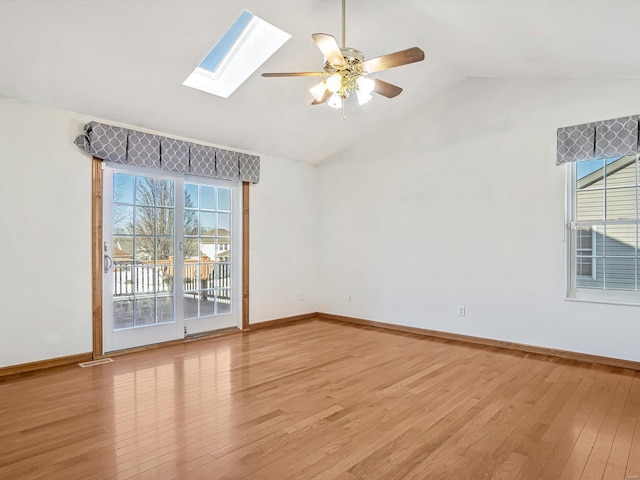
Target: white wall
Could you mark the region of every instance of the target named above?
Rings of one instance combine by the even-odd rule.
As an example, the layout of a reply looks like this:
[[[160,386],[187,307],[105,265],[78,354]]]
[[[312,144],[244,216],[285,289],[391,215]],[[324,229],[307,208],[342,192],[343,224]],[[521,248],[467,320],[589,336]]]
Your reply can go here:
[[[250,211],[250,320],[254,323],[317,311],[316,237],[317,227],[317,197],[315,168],[307,164],[285,160],[265,155],[261,157],[261,182],[250,189]]]
[[[0,328],[0,367],[87,352],[92,350],[91,256],[91,158],[72,143],[87,121],[100,119],[0,98],[0,157],[3,163],[0,178],[0,224],[3,232],[0,247],[0,289],[2,301]],[[263,156],[261,183],[251,187],[251,322],[316,311],[315,240],[312,230],[316,215],[315,175],[313,167],[296,162]],[[296,300],[298,292],[305,294],[305,301]]]
[[[565,247],[563,240],[565,193],[565,168],[555,166],[556,127],[640,113],[639,81],[607,81],[471,79],[419,110],[404,121],[374,135],[359,146],[318,168],[321,246],[319,252],[320,311],[391,323],[639,361],[640,316],[638,307],[564,301]],[[457,305],[466,305],[467,315],[463,318],[457,316]]]
[[[378,132],[355,149],[319,167],[262,155],[262,182],[251,189],[251,323],[316,311],[640,361],[638,307],[569,302],[564,300],[565,246],[563,242],[565,168],[554,166],[556,127],[640,113],[639,82],[523,80],[469,80],[385,132]],[[71,143],[89,117],[0,99],[0,221],[4,232],[0,250],[2,309],[0,339],[0,367],[91,351],[91,234],[90,230],[91,170],[89,158]],[[457,317],[457,305],[467,306],[467,317]]]
[[[2,160],[2,173],[0,177],[0,225],[2,229],[2,241],[0,245],[0,290],[2,294],[0,337],[0,367],[91,351],[91,160],[71,143],[82,128],[83,118],[54,110],[31,106],[0,98],[0,156]]]

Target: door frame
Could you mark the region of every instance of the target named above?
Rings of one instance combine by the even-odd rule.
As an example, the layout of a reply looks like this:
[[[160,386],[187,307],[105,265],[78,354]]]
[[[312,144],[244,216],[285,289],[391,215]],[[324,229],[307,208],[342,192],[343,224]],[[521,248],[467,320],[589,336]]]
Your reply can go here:
[[[103,320],[102,316],[103,302],[103,253],[102,249],[104,228],[103,221],[103,204],[104,200],[103,163],[101,159],[93,156],[92,163],[92,292],[92,340],[93,350],[92,355],[95,360],[104,356],[103,339]],[[249,331],[249,311],[250,285],[249,281],[250,219],[249,197],[250,187],[249,182],[242,182],[242,237],[240,241],[242,248],[242,269],[241,288],[242,294],[241,331]]]

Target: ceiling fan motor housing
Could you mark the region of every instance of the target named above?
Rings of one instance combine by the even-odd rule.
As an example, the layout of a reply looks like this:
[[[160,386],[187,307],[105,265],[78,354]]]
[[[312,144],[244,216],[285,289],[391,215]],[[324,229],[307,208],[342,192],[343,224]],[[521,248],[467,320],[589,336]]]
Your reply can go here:
[[[323,68],[328,73],[334,73],[339,71],[346,70],[352,73],[361,72],[359,66],[364,60],[364,54],[359,50],[349,47],[339,48],[345,60],[346,66],[338,66],[325,61]]]
[[[357,80],[363,73],[360,66],[364,60],[364,54],[359,50],[348,47],[342,47],[340,51],[345,61],[345,65],[336,65],[326,61],[323,66],[324,70],[330,75],[339,73],[342,79],[340,89],[337,93],[342,99],[346,99],[349,95],[357,90]]]
[[[345,59],[349,59],[356,60],[360,63],[364,61],[364,54],[359,50],[353,48],[347,47],[343,47],[345,48],[340,48],[340,50],[343,55]]]

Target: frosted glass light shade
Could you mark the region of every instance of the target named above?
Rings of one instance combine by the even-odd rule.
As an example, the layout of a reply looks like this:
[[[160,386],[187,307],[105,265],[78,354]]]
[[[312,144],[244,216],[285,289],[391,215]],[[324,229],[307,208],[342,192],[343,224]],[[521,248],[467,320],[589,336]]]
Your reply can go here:
[[[340,97],[337,93],[333,93],[329,99],[328,102],[328,106],[335,109],[338,109],[342,107],[342,100]]]
[[[325,82],[321,82],[308,90],[317,101],[321,101],[327,89]]]
[[[340,74],[336,73],[332,75],[326,80],[326,87],[330,92],[335,93],[339,91],[341,87],[342,83],[342,78]]]
[[[372,99],[372,95],[370,93],[362,91],[363,90],[357,90],[356,92],[358,100],[359,105],[361,106],[365,104]]]
[[[375,85],[374,81],[371,79],[363,76],[359,76],[357,80],[358,90],[360,92],[362,92],[367,95],[372,93],[374,89]]]

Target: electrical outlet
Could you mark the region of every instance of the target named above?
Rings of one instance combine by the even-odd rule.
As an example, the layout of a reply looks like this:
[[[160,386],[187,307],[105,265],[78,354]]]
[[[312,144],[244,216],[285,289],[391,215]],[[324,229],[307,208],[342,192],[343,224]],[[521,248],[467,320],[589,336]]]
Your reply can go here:
[[[462,305],[458,306],[458,316],[461,317],[465,317],[466,313],[466,307]]]
[[[352,295],[349,295],[348,298],[348,303],[352,303]]]
[[[299,301],[304,301],[304,293],[300,293],[299,296]]]

